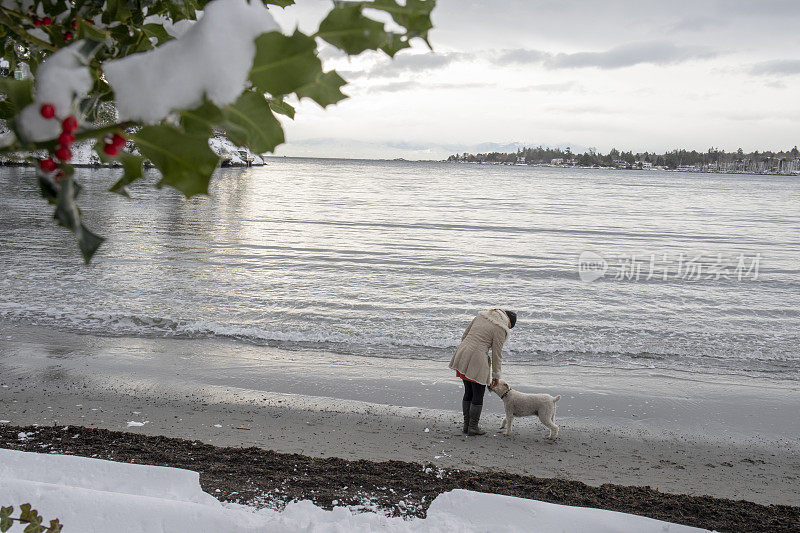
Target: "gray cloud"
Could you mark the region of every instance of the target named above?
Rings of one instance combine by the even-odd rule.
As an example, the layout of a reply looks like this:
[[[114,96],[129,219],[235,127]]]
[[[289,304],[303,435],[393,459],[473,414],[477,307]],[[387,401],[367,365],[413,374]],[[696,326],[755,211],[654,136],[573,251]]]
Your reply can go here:
[[[368,70],[354,71],[338,71],[347,79],[354,79],[366,77],[398,77],[407,73],[413,73],[417,74],[426,71],[444,68],[453,62],[473,60],[475,54],[459,52],[446,52],[444,53],[404,54],[399,54],[392,60],[388,60]]]
[[[514,49],[510,50],[504,50],[495,58],[495,63],[502,65],[525,64],[538,64],[549,60],[552,56],[552,54],[538,50],[522,49]]]
[[[772,60],[774,61],[769,61],[758,63],[751,68],[750,73],[757,75],[791,75],[800,74],[800,60]]]
[[[450,90],[469,89],[495,87],[494,84],[482,82],[466,83],[426,83],[415,80],[410,80],[406,81],[398,81],[374,85],[369,88],[369,92],[396,92],[420,88],[427,90]]]
[[[673,64],[695,59],[705,59],[719,55],[703,47],[679,46],[666,42],[639,42],[618,46],[602,52],[585,52],[552,54],[544,51],[523,49],[502,51],[497,57],[496,62],[501,65],[520,64],[541,64],[548,68],[556,69],[593,67],[603,69],[613,69],[627,67],[647,63],[660,65]]]
[[[673,64],[693,59],[699,59],[712,57],[717,55],[701,47],[683,47],[664,42],[646,42],[644,43],[634,43],[618,46],[603,52],[585,52],[569,54],[557,54],[548,62],[548,66],[555,68],[568,68],[595,67],[603,69],[613,69],[627,67],[645,63],[660,65]]]
[[[513,90],[525,92],[543,92],[547,93],[568,91],[573,90],[578,91],[583,88],[577,83],[573,81],[567,81],[569,82],[538,84],[512,88]]]

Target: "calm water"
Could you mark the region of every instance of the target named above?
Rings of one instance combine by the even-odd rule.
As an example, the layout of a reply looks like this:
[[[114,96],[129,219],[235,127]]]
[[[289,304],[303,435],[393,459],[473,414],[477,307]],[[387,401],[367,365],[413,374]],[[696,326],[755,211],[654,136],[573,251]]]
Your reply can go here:
[[[0,169],[0,319],[106,335],[230,337],[249,343],[320,349],[381,357],[448,358],[473,314],[492,305],[518,310],[520,319],[507,344],[507,358],[518,362],[666,368],[715,373],[775,374],[800,380],[800,178],[392,162],[277,159],[262,168],[218,171],[210,198],[185,201],[172,191],[152,189],[153,178],[132,188],[133,201],[102,192],[119,177],[115,170],[77,170],[86,188],[82,202],[89,226],[110,239],[86,268],[69,233],[51,223],[51,208],[39,198],[31,169]],[[582,253],[606,273],[593,281],[581,281],[577,264]]]

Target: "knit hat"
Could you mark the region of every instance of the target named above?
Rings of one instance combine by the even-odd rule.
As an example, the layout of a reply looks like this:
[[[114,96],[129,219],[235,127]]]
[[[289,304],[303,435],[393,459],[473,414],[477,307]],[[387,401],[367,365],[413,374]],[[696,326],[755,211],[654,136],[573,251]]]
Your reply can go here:
[[[513,311],[505,310],[503,310],[508,317],[510,322],[509,329],[513,328],[514,327],[517,320],[517,313]]]

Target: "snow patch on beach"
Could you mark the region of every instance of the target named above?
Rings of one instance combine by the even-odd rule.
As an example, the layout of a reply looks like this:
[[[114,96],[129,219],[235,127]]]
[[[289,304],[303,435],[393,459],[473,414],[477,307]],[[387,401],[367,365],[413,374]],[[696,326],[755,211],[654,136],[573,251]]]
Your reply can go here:
[[[485,531],[497,529],[499,523],[505,531],[564,531],[682,533],[706,531],[633,515],[596,509],[571,507],[500,495],[457,490],[439,495],[432,503],[425,519],[406,519],[341,507],[325,510],[308,501],[290,502],[281,511],[248,507],[219,501],[201,490],[198,472],[173,468],[132,464],[80,457],[0,450],[0,502],[28,502],[48,519],[58,517],[64,525],[64,531],[101,532],[118,531],[123,523],[126,533],[250,531],[294,532],[298,531],[331,532],[387,531],[396,532]]]

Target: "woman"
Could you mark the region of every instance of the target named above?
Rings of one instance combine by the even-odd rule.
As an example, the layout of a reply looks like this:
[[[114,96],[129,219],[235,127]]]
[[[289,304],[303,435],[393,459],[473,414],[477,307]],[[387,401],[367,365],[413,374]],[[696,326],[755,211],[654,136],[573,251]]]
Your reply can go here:
[[[478,425],[480,417],[486,385],[490,384],[490,388],[496,385],[501,376],[502,356],[502,347],[508,335],[509,329],[513,328],[516,322],[516,312],[495,309],[480,312],[471,322],[462,336],[462,340],[449,364],[450,368],[456,370],[456,376],[462,379],[465,389],[462,404],[464,420],[463,433],[472,436],[486,434]],[[487,352],[491,349],[491,385],[489,380],[490,376],[490,359]]]

